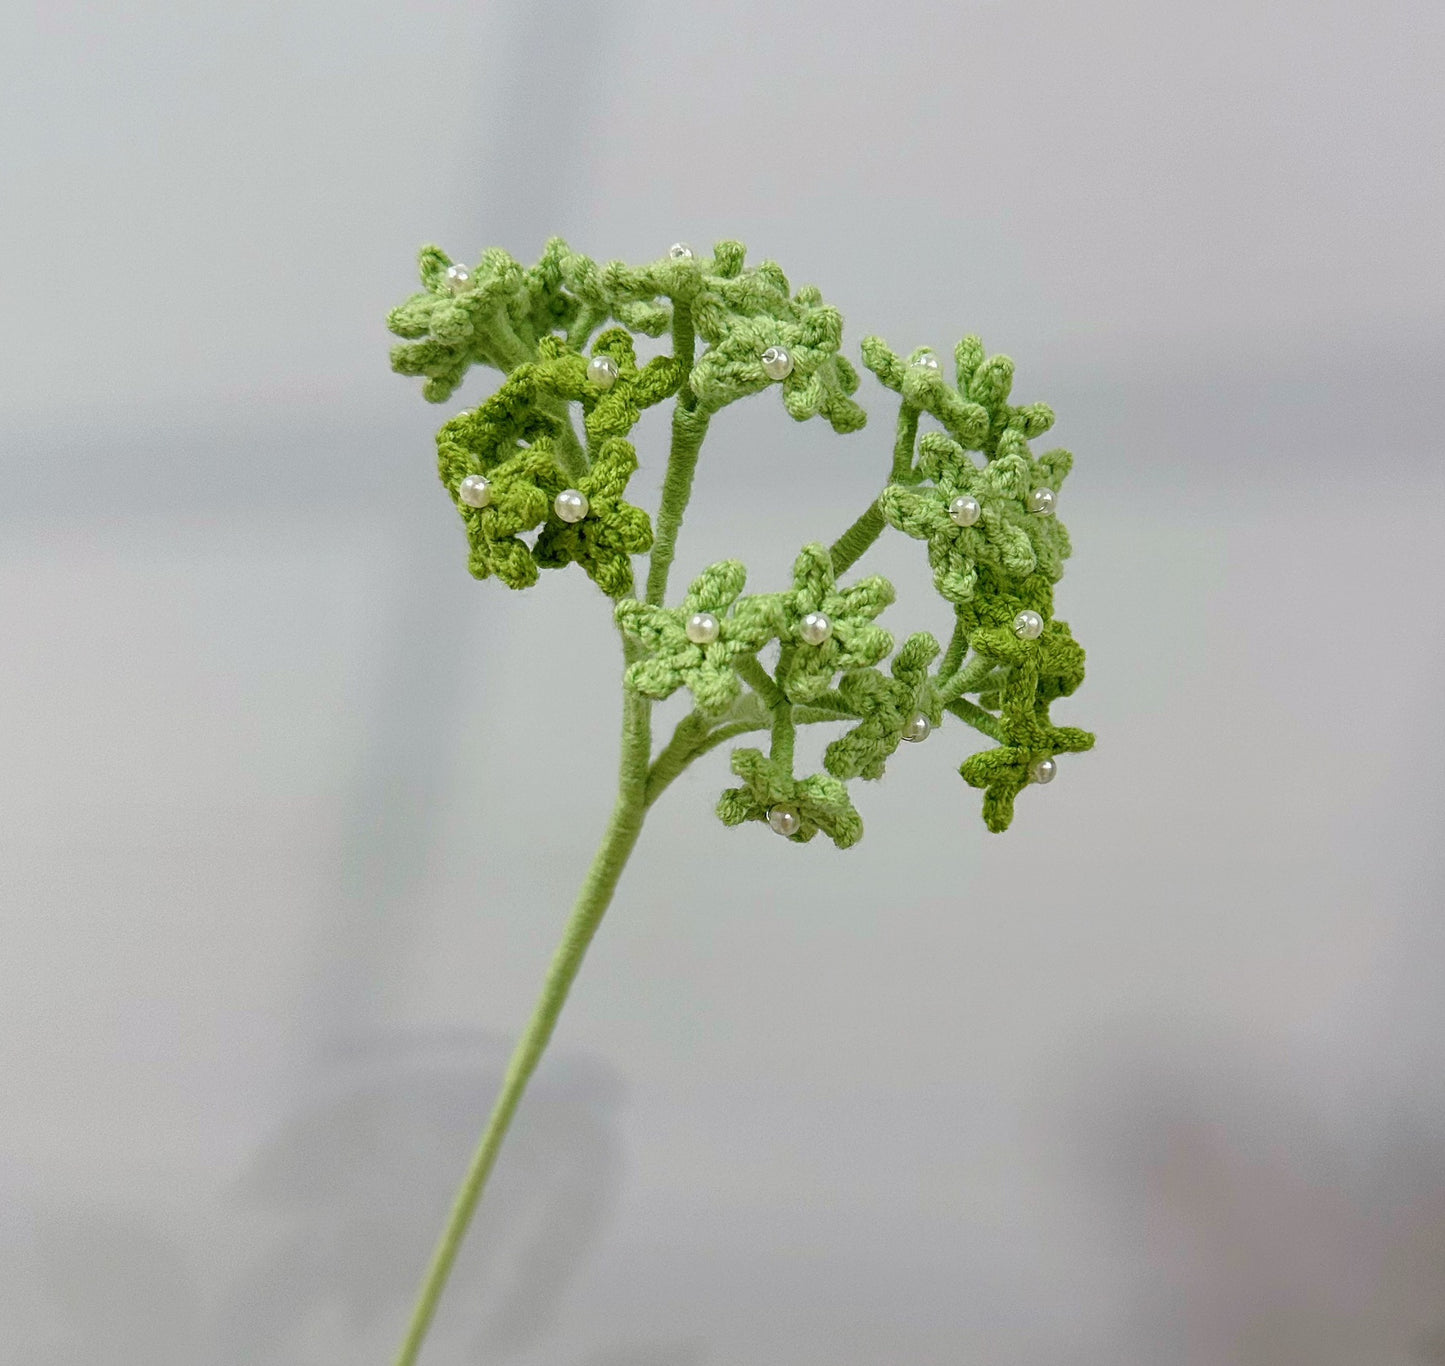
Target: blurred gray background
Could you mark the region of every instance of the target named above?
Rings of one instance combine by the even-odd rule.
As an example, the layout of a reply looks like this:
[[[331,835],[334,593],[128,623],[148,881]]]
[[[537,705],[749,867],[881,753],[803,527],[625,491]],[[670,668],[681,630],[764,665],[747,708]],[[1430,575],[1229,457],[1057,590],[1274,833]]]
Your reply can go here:
[[[1061,505],[1077,546],[1059,606],[1091,653],[1089,681],[1058,713],[1100,736],[994,838],[955,769],[978,737],[947,727],[856,792],[869,834],[846,855],[714,820],[726,754],[699,765],[655,812],[518,1126],[425,1360],[538,1366],[859,1366],[892,1363],[1389,1366],[1445,1361],[1445,1105],[1441,803],[1445,476],[1436,457],[1445,289],[1441,260],[1444,9],[1436,3],[757,4],[50,4],[8,8],[0,48],[0,241],[0,1360],[34,1366],[353,1366],[390,1360],[419,1272],[611,803],[618,656],[603,599],[574,571],[521,595],[468,578],[460,528],[434,480],[433,428],[492,381],[480,372],[441,410],[387,370],[384,311],[414,288],[414,250],[432,239],[467,260],[494,242],[531,261],[554,231],[602,260],[736,235],[841,306],[851,333],[946,349],[966,330],[1018,359],[1017,396],[1051,402],[1078,464]],[[893,406],[868,377],[864,434],[793,425],[769,393],[714,424],[677,573],[738,554],[760,590],[779,585],[799,543],[834,536],[873,496],[888,462]],[[869,562],[899,583],[895,630],[947,628],[917,545],[891,536]],[[655,413],[642,428],[640,490],[654,507],[665,427]]]

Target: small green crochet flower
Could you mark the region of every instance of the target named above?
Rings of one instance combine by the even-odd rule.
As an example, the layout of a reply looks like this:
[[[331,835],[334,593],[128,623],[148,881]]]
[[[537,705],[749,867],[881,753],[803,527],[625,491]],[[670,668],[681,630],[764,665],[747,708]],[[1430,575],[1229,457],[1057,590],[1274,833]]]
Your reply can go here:
[[[579,520],[565,521],[553,506],[532,553],[537,564],[548,569],[576,561],[608,596],[616,598],[633,591],[633,572],[630,555],[647,552],[652,543],[652,527],[646,512],[622,500],[622,495],[638,463],[634,447],[627,440],[613,437],[603,442],[591,467],[568,492],[581,493],[586,508]],[[583,505],[574,502],[574,507],[581,512]]]
[[[520,365],[487,400],[475,408],[458,413],[441,426],[437,434],[439,460],[444,469],[453,467],[460,471],[458,478],[467,473],[489,473],[496,465],[515,456],[521,445],[555,437],[562,427],[559,417],[539,406],[539,394],[543,389],[540,366],[531,362]]]
[[[959,770],[970,786],[985,789],[984,820],[989,829],[997,833],[1009,828],[1016,795],[1032,781],[1049,781],[1053,769],[1036,769],[1059,754],[1085,751],[1094,747],[1095,735],[1079,728],[1053,726],[1048,714],[1052,700],[1072,693],[1084,678],[1084,653],[1064,622],[1048,621],[1038,639],[1020,639],[1010,625],[983,625],[971,632],[970,643],[979,657],[996,665],[980,702],[998,706],[1003,746],[971,756]],[[1046,606],[1047,585],[1035,580],[1033,598]]]
[[[386,324],[394,334],[407,340],[392,347],[391,364],[396,373],[426,377],[422,395],[431,402],[442,402],[453,393],[472,364],[481,363],[508,372],[536,355],[536,343],[553,328],[565,328],[575,320],[579,305],[562,288],[562,262],[570,254],[561,239],[552,239],[537,266],[527,269],[501,248],[487,249],[475,269],[458,265],[440,248],[429,244],[419,252],[419,270],[423,288],[389,313]]]
[[[711,344],[693,368],[688,382],[705,410],[712,411],[780,381],[786,410],[798,421],[822,414],[840,434],[861,429],[867,420],[863,410],[851,397],[860,384],[856,370],[840,352],[843,320],[837,309],[822,303],[820,292],[809,286],[789,299],[787,279],[775,265],[768,264],[734,280],[720,282],[697,298],[692,315],[698,334]]]
[[[784,647],[777,680],[791,702],[809,702],[827,690],[839,671],[870,667],[886,657],[892,646],[892,635],[872,622],[895,598],[894,588],[885,577],[873,575],[844,590],[837,586],[828,549],[819,543],[805,545],[794,564],[794,589],[778,596],[778,633]]]
[[[891,678],[874,668],[846,672],[836,692],[851,713],[860,717],[860,723],[827,746],[824,763],[828,772],[840,779],[881,779],[886,762],[922,715],[931,730],[942,722],[943,703],[928,668],[940,652],[940,644],[927,632],[910,635],[892,662]]]
[[[582,403],[588,440],[595,444],[610,438],[626,436],[639,421],[643,410],[664,400],[676,391],[682,379],[682,367],[670,356],[656,356],[639,369],[632,336],[623,328],[612,328],[600,333],[593,345],[591,362],[567,349],[560,339],[544,339],[539,346],[545,385],[555,395]]]
[[[474,578],[483,579],[494,575],[514,590],[529,587],[537,581],[538,570],[531,551],[519,535],[541,526],[562,483],[549,440],[544,438],[484,472],[480,462],[471,459],[453,442],[440,443],[439,473],[465,523],[470,549],[468,567]],[[484,506],[475,506],[463,497],[464,491],[486,499]],[[470,479],[474,485],[483,480],[477,492],[465,483]]]
[[[981,340],[972,334],[959,341],[954,354],[956,383],[950,386],[931,348],[918,348],[903,362],[878,336],[866,337],[861,345],[865,364],[886,386],[899,393],[904,402],[904,418],[916,425],[918,413],[925,412],[936,418],[962,447],[992,455],[1004,430],[1016,430],[1028,439],[1043,434],[1054,424],[1053,410],[1041,402],[1017,407],[1007,404],[1014,373],[1014,363],[1008,356],[985,357]]]
[[[1005,745],[973,755],[959,769],[969,786],[984,790],[983,816],[986,827],[993,833],[1003,833],[1011,824],[1016,796],[1031,783],[1052,780],[1052,769],[1039,767],[1050,764],[1056,754],[1091,750],[1096,739],[1091,733],[1072,727],[1042,727],[1036,745]]]
[[[796,818],[796,829],[787,836],[795,842],[807,843],[821,830],[841,849],[855,844],[863,834],[863,821],[853,806],[843,783],[825,773],[796,780],[787,765],[769,758],[759,750],[750,748],[734,751],[731,762],[732,773],[743,780],[744,786],[724,791],[716,809],[725,825],[734,826],[750,821],[769,821],[770,815],[782,807],[778,815]]]
[[[938,593],[955,604],[968,603],[975,594],[979,565],[986,565],[1009,577],[1024,578],[1043,567],[1053,580],[1060,578],[1070,549],[1067,531],[1057,516],[1029,511],[1029,497],[1038,489],[1056,495],[1073,461],[1068,451],[1056,450],[1032,459],[1020,433],[1008,431],[1000,443],[998,456],[980,469],[957,443],[942,433],[930,432],[920,439],[918,473],[931,483],[918,485],[890,484],[881,495],[880,506],[889,524],[926,543]]]
[[[626,673],[626,683],[641,695],[658,700],[668,697],[681,685],[691,691],[697,710],[708,717],[721,714],[738,696],[741,686],[733,665],[737,660],[755,654],[773,636],[775,612],[772,602],[758,595],[738,601],[747,573],[740,561],[728,560],[709,566],[692,583],[680,608],[665,608],[626,598],[616,606],[616,618],[626,632],[648,651],[648,657],[631,664]]]

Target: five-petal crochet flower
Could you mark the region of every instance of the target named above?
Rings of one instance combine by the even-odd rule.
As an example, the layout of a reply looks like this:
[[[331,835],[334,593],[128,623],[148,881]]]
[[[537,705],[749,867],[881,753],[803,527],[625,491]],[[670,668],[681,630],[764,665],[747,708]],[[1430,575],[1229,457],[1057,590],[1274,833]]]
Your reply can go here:
[[[842,780],[857,777],[876,779],[882,777],[886,760],[896,751],[908,726],[921,713],[932,728],[940,725],[944,706],[928,668],[941,650],[938,641],[925,631],[909,637],[891,663],[891,677],[874,668],[846,672],[837,690],[840,699],[861,722],[829,745],[824,760],[827,771]]]
[[[855,369],[840,352],[843,319],[836,308],[822,303],[820,291],[807,286],[790,297],[787,279],[776,265],[768,263],[734,279],[715,281],[693,304],[693,319],[699,336],[711,343],[692,370],[689,383],[704,409],[712,412],[737,399],[780,382],[786,411],[798,421],[822,414],[840,434],[857,430],[867,422],[865,412],[851,397],[860,383]],[[771,348],[784,348],[792,361],[790,372],[778,381],[765,371],[762,357]]]
[[[480,462],[470,461],[455,443],[445,443],[439,464],[442,481],[450,492],[465,525],[470,548],[468,568],[477,579],[494,575],[516,590],[535,584],[539,573],[531,551],[519,535],[541,526],[562,483],[548,438],[543,438],[483,472]],[[459,497],[460,483],[469,475],[484,474],[488,481],[488,504],[478,509]]]
[[[639,368],[632,336],[623,328],[612,328],[600,333],[593,344],[592,358],[609,358],[616,368],[616,376],[605,388],[589,377],[587,360],[566,350],[560,339],[545,339],[539,348],[547,389],[560,397],[581,402],[583,408],[585,429],[593,445],[609,438],[626,436],[640,419],[643,410],[660,402],[675,392],[682,379],[682,368],[671,356],[659,355]]]
[[[716,809],[725,825],[734,826],[749,821],[767,821],[772,808],[783,805],[794,809],[799,821],[797,830],[788,837],[795,842],[807,843],[821,830],[840,848],[847,848],[862,838],[863,821],[853,806],[843,783],[827,774],[816,774],[800,779],[794,778],[788,764],[768,758],[759,750],[750,748],[734,751],[731,761],[732,773],[743,780],[743,786],[724,791]]]
[[[1074,692],[1084,677],[1084,652],[1071,635],[1067,623],[1049,620],[1037,640],[1020,640],[1009,625],[995,624],[979,626],[969,638],[979,658],[996,666],[989,677],[989,690],[979,700],[998,706],[1002,746],[969,757],[959,771],[970,785],[985,790],[984,819],[989,830],[1000,833],[1011,823],[1015,797],[1029,783],[1032,764],[1062,753],[1086,751],[1095,745],[1094,734],[1075,727],[1056,727],[1048,717],[1051,701]],[[1032,600],[1046,608],[1047,586],[1034,580]]]
[[[1043,434],[1054,424],[1054,413],[1046,403],[1012,406],[1008,402],[1014,374],[1014,362],[1003,354],[986,358],[982,341],[972,334],[960,341],[954,352],[956,383],[950,386],[930,349],[918,348],[904,362],[878,337],[866,337],[862,344],[864,363],[888,387],[899,393],[903,400],[901,419],[915,427],[920,411],[935,417],[963,448],[993,455],[1004,432],[1013,429],[1028,439]]]
[[[1070,548],[1067,531],[1057,516],[1042,516],[1027,510],[1027,496],[1035,489],[1048,488],[1057,493],[1073,461],[1067,450],[1052,451],[1039,458],[1030,457],[1022,435],[1010,429],[1000,443],[998,456],[982,468],[978,467],[959,444],[940,432],[927,433],[919,443],[918,474],[931,483],[915,485],[891,483],[880,497],[880,507],[891,525],[925,542],[939,595],[956,604],[967,604],[975,595],[979,565],[987,565],[1007,577],[1024,578],[1043,568],[1052,580],[1060,578]],[[974,497],[980,506],[976,522],[959,526],[949,508],[962,497]]]
[[[888,655],[892,647],[892,636],[872,621],[896,597],[889,580],[875,574],[846,589],[838,588],[828,549],[815,542],[804,547],[795,561],[793,590],[777,596],[778,634],[784,646],[777,681],[790,701],[804,703],[820,697],[840,671],[872,666]],[[806,618],[826,617],[827,638],[815,643],[805,638]]]
[[[578,523],[563,522],[553,507],[533,549],[533,559],[545,569],[576,561],[610,597],[618,598],[632,591],[634,578],[630,555],[646,552],[652,544],[652,528],[647,512],[624,501],[622,495],[638,463],[634,447],[626,440],[614,436],[602,444],[590,469],[573,486],[588,499],[588,512]]]
[[[562,239],[552,239],[537,266],[525,268],[500,247],[486,250],[479,264],[454,285],[447,273],[455,267],[449,255],[434,245],[423,247],[418,257],[422,289],[391,311],[386,322],[394,334],[407,340],[392,347],[391,364],[397,374],[425,376],[423,396],[438,403],[451,396],[472,364],[481,363],[508,372],[536,355],[538,341],[556,328],[566,328],[575,323],[581,305],[563,289],[563,265],[570,253]]]
[[[626,598],[617,605],[616,616],[625,631],[644,646],[648,656],[629,665],[625,682],[641,695],[659,700],[671,695],[681,685],[691,691],[698,712],[708,716],[720,715],[737,698],[741,686],[733,665],[737,660],[754,654],[773,636],[775,612],[771,601],[757,595],[739,600],[747,573],[740,561],[728,560],[710,566],[692,582],[680,608],[665,608]],[[716,638],[695,643],[688,635],[688,622],[701,613],[714,618]]]

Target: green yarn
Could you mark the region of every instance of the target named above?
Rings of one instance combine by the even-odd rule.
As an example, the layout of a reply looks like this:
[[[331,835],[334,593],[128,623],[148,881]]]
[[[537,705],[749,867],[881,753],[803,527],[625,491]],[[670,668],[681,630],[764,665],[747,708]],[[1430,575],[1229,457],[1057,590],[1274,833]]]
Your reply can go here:
[[[775,262],[747,266],[743,245],[722,240],[705,256],[679,248],[649,265],[600,264],[553,238],[532,268],[494,247],[468,269],[432,245],[420,252],[421,288],[389,314],[394,370],[421,378],[427,400],[446,401],[476,365],[501,372],[491,396],[446,420],[437,434],[438,473],[463,523],[471,574],[525,590],[545,571],[578,565],[612,601],[623,647],[623,738],[617,805],[424,1283],[397,1366],[413,1365],[500,1146],[651,806],[687,767],[736,738],[768,731],[769,749],[736,748],[717,813],[726,826],[769,825],[800,845],[823,833],[840,849],[856,845],[865,831],[847,784],[881,778],[906,739],[947,749],[958,720],[995,743],[961,762],[962,779],[981,792],[985,827],[1005,831],[1040,762],[1091,748],[1092,733],[1052,722],[1049,709],[1083,682],[1084,652],[1054,613],[1054,593],[1072,546],[1052,503],[1073,465],[1067,450],[1030,450],[1055,420],[1044,403],[1013,404],[1014,363],[967,335],[954,347],[952,379],[928,347],[901,357],[875,336],[862,342],[862,362],[899,401],[885,488],[830,547],[810,542],[796,555],[791,586],[748,595],[744,565],[726,559],[698,573],[677,605],[668,605],[668,581],[710,419],[728,404],[775,387],[794,420],[822,417],[840,434],[862,429],[858,372],[842,353],[842,318],[811,285],[795,290]],[[895,588],[881,575],[839,582],[889,527],[923,543],[935,586],[954,619],[947,649],[928,631],[913,632],[893,654],[894,636],[876,620],[894,603]],[[645,410],[674,397],[669,454],[656,523],[624,497],[639,460],[630,436]],[[797,727],[822,724],[840,728],[826,747],[822,773],[797,774]],[[652,706],[684,689],[694,705],[654,756]],[[573,523],[557,516],[556,497],[569,489],[586,497],[586,514]],[[639,364],[634,337],[671,338],[671,350]],[[651,550],[643,598],[637,597],[633,558]]]
[[[663,700],[683,685],[692,693],[697,710],[703,717],[721,714],[737,698],[742,686],[735,667],[738,660],[753,656],[774,637],[776,612],[773,601],[759,596],[738,600],[746,578],[746,569],[739,561],[724,561],[705,570],[692,583],[679,608],[668,609],[626,598],[616,606],[616,617],[623,630],[646,650],[648,656],[628,666],[624,683],[648,699]],[[718,635],[711,642],[694,642],[687,634],[688,621],[697,613],[715,617]]]

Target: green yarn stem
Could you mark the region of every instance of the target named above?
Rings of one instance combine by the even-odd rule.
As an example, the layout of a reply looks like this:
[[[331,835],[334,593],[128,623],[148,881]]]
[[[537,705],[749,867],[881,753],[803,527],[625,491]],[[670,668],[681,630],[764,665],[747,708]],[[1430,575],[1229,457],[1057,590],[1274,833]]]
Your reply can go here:
[[[839,434],[863,428],[856,369],[841,353],[842,318],[811,285],[795,291],[774,261],[747,268],[742,243],[719,241],[709,257],[682,250],[643,268],[592,261],[553,238],[534,269],[493,248],[465,274],[435,245],[418,254],[422,288],[388,314],[394,370],[422,378],[425,398],[442,403],[478,363],[514,376],[476,410],[456,415],[438,432],[438,472],[467,529],[470,572],[520,590],[537,582],[539,571],[577,563],[609,598],[622,635],[625,672],[619,783],[614,808],[429,1265],[395,1366],[415,1365],[504,1141],[654,802],[699,757],[748,732],[770,731],[770,750],[736,748],[730,767],[742,785],[723,791],[715,810],[726,826],[765,821],[783,804],[796,812],[795,844],[824,833],[841,850],[864,834],[846,782],[878,778],[920,715],[935,727],[946,711],[994,740],[998,748],[966,758],[960,776],[984,793],[984,824],[1004,831],[1040,757],[1092,748],[1091,733],[1051,722],[1048,707],[1082,683],[1084,652],[1053,612],[1053,593],[1071,544],[1057,516],[1031,517],[1040,490],[1058,490],[1074,458],[1061,448],[1034,455],[1027,444],[1054,423],[1048,405],[1010,403],[1015,365],[968,334],[954,348],[955,383],[945,379],[929,346],[902,357],[876,336],[862,341],[863,363],[900,401],[888,484],[829,548],[811,542],[795,559],[791,590],[745,594],[746,567],[731,558],[705,567],[674,606],[663,605],[710,418],[734,401],[775,388],[793,420],[824,417]],[[895,596],[883,575],[839,584],[889,526],[926,545],[936,590],[954,609],[954,631],[936,671],[939,642],[926,630],[908,637],[883,673],[894,638],[874,620]],[[638,457],[628,436],[646,409],[675,394],[670,449],[656,518],[622,498]],[[822,773],[795,775],[796,727],[822,723],[850,727],[826,747]],[[685,687],[695,705],[654,759],[651,708]],[[589,500],[582,525],[562,522],[553,499],[569,483]],[[659,337],[670,328],[673,354],[637,365],[633,334]],[[588,346],[617,365],[611,384],[588,384]],[[962,493],[979,503],[978,525],[958,526],[948,511]],[[802,621],[819,611],[833,624],[823,641],[804,641]],[[1021,609],[1038,614],[1043,629],[1025,641],[1012,628]],[[650,549],[643,601],[637,601],[634,556]],[[480,507],[471,500],[479,476],[490,491]],[[773,673],[758,658],[776,643]],[[924,414],[944,428],[919,434]],[[580,405],[585,446],[573,422]]]
[[[645,816],[650,736],[650,704],[626,692],[618,793],[611,819],[576,901],[562,939],[555,952],[531,1019],[511,1056],[503,1084],[425,1276],[405,1338],[395,1360],[397,1366],[414,1366],[499,1152],[527,1086],[542,1057],[589,946],[612,899],[623,870],[640,834]]]
[[[876,500],[834,543],[830,550],[830,557],[835,575],[840,575],[852,566],[878,539],[886,524],[883,512]]]
[[[590,462],[577,436],[568,407],[565,401],[538,396],[539,406],[553,413],[560,422],[555,447],[556,455],[571,478],[579,479],[588,472]]]
[[[741,659],[735,662],[734,666],[739,678],[750,685],[766,705],[771,709],[776,709],[784,704],[783,694],[761,663],[754,656]]]
[[[1000,743],[1006,743],[1003,731],[995,717],[966,698],[959,698],[947,705],[946,709],[982,733]]]
[[[696,339],[690,306],[674,300],[673,321],[674,357],[683,368],[684,378],[673,413],[671,446],[664,481],[646,587],[646,602],[659,606],[663,603],[681,525],[691,493],[699,452],[707,431],[709,416],[697,408],[697,399],[689,380],[695,356]]]
[[[700,448],[707,430],[707,418],[696,409],[686,410],[679,404],[673,413],[672,442],[664,482],[646,588],[646,602],[660,606],[664,601],[670,569],[676,552],[677,538],[691,493]]]

